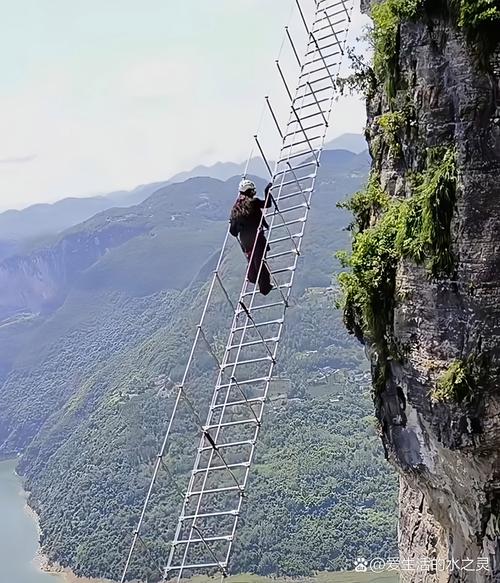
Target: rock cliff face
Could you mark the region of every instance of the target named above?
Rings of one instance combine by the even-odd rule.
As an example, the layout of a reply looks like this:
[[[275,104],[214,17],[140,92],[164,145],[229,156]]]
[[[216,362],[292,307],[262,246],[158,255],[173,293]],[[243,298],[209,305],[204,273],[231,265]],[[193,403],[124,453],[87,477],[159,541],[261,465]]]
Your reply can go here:
[[[106,253],[110,249],[120,245],[141,233],[145,229],[118,224],[112,224],[97,233],[82,231],[63,235],[56,243],[26,255],[15,255],[0,261],[0,321],[21,313],[34,314],[51,311],[63,302],[69,283]]]
[[[345,281],[347,326],[366,344],[372,360],[377,412],[387,456],[401,472],[400,521],[400,547],[406,581],[500,582],[500,49],[500,7],[494,0],[481,2],[420,2],[416,0],[385,0],[361,3],[374,19],[375,62],[368,104],[367,134],[373,159],[371,188],[352,205],[357,221],[350,265],[353,278]],[[426,567],[426,559],[441,560]],[[375,252],[368,246],[377,243]]]

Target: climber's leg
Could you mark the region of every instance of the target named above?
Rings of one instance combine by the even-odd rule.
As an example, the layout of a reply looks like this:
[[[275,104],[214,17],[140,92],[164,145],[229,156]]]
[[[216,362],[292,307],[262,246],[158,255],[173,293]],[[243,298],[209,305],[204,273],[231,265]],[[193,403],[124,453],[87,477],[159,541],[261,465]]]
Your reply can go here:
[[[263,295],[267,295],[272,289],[271,278],[269,270],[266,264],[262,262],[268,247],[267,240],[262,232],[258,235],[254,257],[255,267],[258,273],[259,268],[260,268],[259,285],[259,290]]]

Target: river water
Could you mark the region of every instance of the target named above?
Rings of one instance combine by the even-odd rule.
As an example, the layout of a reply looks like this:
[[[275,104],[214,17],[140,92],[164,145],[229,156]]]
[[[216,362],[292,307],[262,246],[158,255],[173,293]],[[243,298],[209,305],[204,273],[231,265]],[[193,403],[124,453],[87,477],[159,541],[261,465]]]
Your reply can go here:
[[[38,547],[38,535],[36,523],[31,515],[27,512],[25,499],[22,493],[22,482],[14,472],[16,463],[12,461],[0,462],[0,583],[63,583],[64,577],[57,575],[53,575],[41,572],[34,561]]]

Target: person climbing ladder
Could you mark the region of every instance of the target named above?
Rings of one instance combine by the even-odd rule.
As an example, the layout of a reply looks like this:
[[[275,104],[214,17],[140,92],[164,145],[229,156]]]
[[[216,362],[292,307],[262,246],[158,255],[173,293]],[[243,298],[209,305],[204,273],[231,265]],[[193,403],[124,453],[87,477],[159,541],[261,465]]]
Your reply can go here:
[[[263,229],[269,229],[268,224],[263,216],[263,208],[270,208],[272,201],[270,191],[272,184],[268,184],[265,190],[265,200],[256,198],[256,184],[250,180],[244,179],[239,183],[239,195],[231,211],[230,220],[230,234],[238,238],[243,251],[249,263],[248,280],[255,285],[260,268],[260,274],[258,283],[260,294],[267,295],[273,289],[269,270],[265,262],[260,265],[269,247]]]

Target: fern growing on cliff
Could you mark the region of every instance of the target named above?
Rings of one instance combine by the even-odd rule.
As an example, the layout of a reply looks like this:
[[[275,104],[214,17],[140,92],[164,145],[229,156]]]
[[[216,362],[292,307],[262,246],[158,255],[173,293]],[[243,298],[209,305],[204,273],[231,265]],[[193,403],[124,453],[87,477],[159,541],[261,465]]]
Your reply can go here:
[[[451,226],[456,200],[457,181],[456,160],[455,151],[451,149],[435,148],[429,150],[427,155],[428,161],[426,170],[415,177],[415,195],[406,202],[401,208],[401,221],[396,241],[396,245],[401,256],[410,258],[419,264],[425,264],[432,276],[451,275],[455,267],[455,259],[452,251],[451,232]]]

